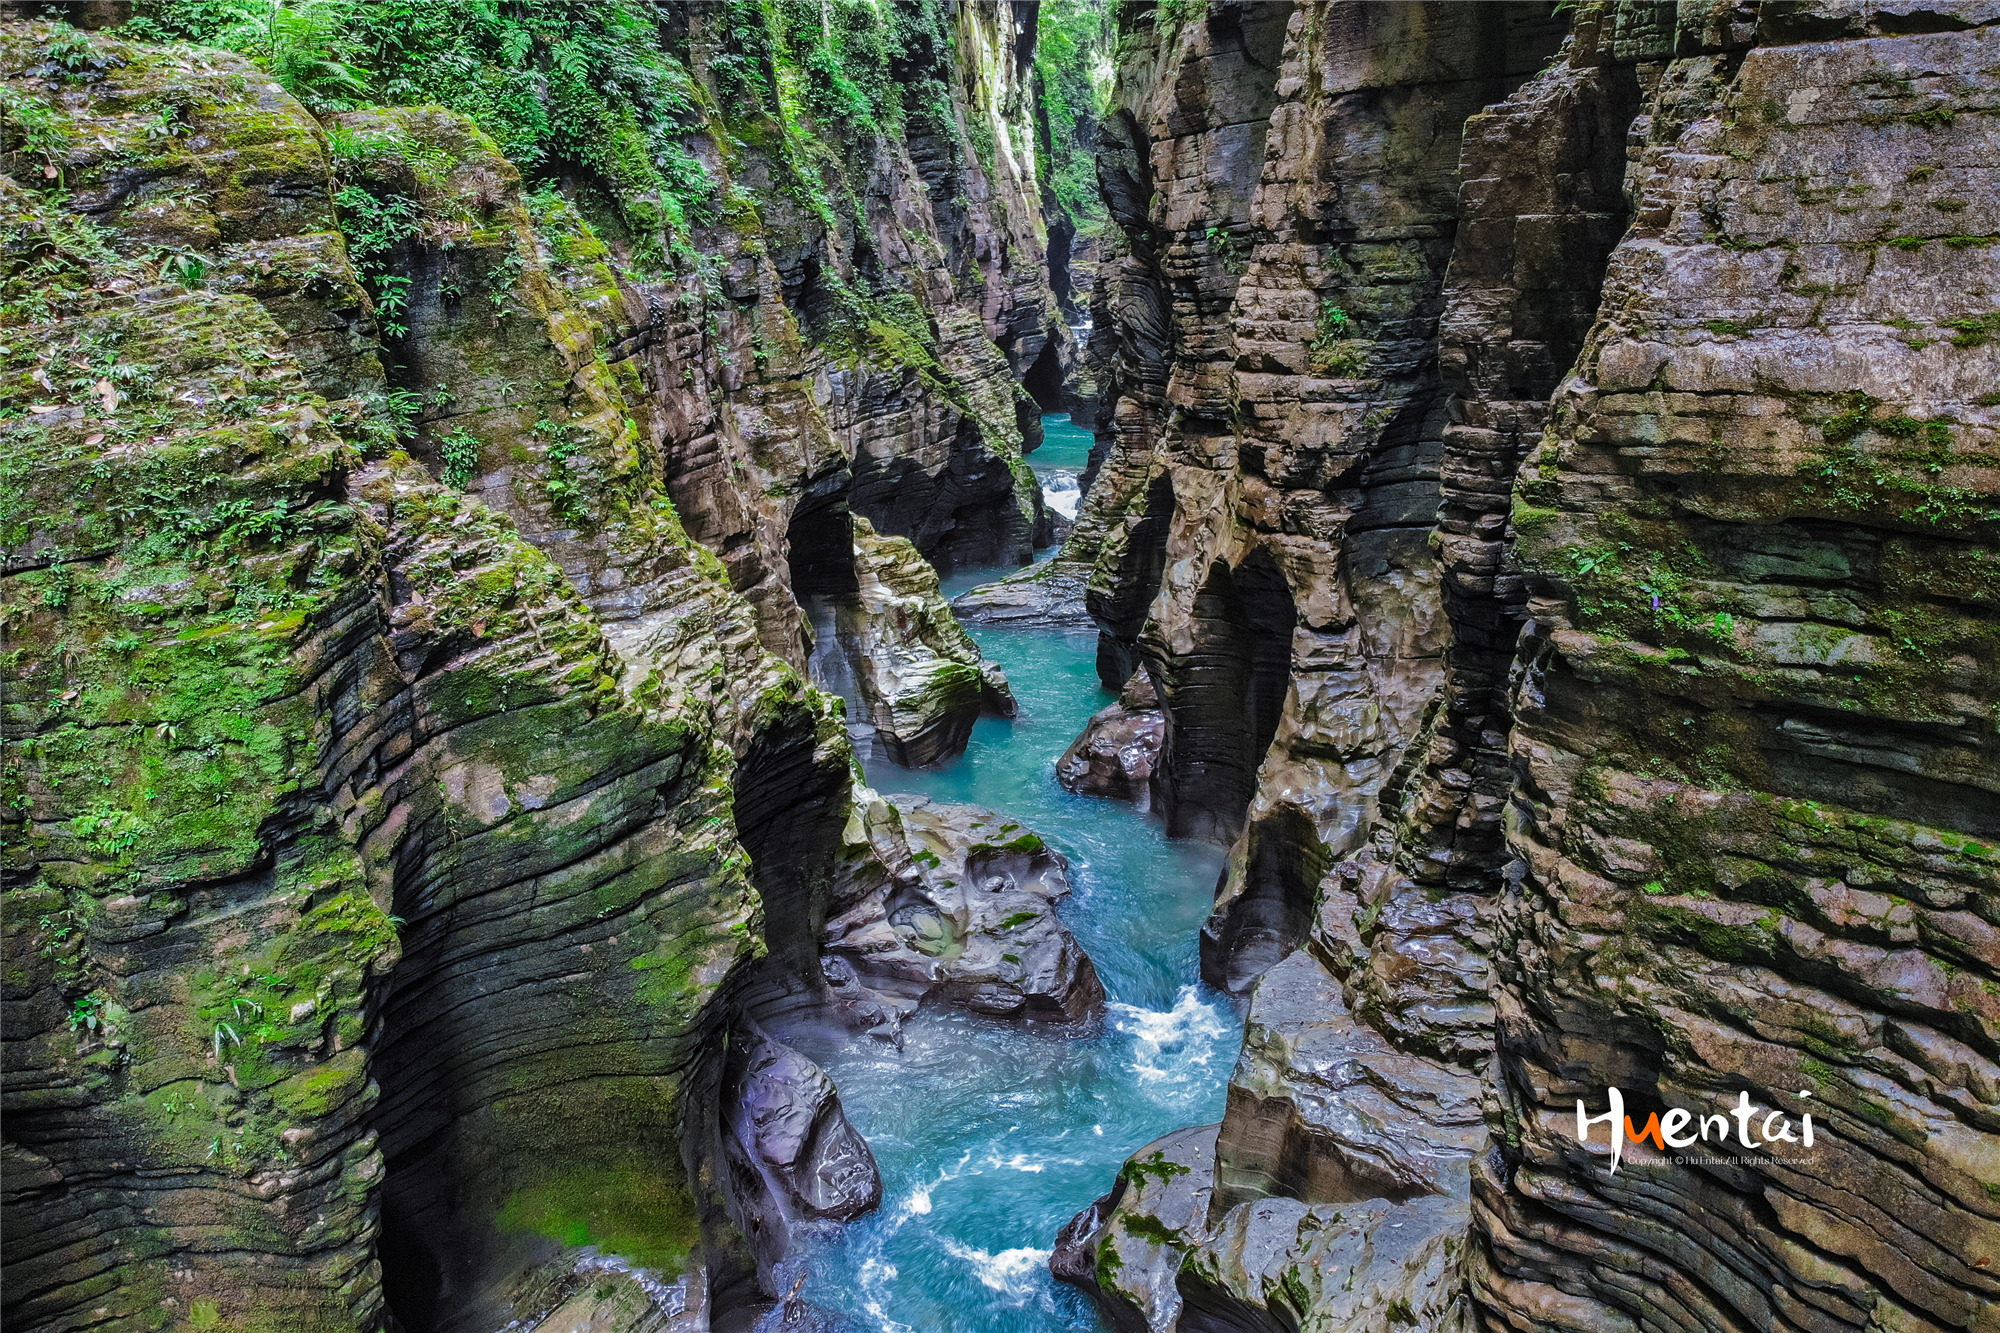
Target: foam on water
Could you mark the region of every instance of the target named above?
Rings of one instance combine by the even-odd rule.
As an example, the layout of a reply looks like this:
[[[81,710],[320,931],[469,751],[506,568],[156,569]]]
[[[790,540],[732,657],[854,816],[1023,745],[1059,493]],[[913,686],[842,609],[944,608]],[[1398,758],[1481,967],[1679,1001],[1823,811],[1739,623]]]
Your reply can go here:
[[[1094,633],[970,627],[983,652],[1007,671],[1021,708],[1018,719],[981,718],[965,756],[938,770],[917,772],[871,763],[869,778],[879,789],[993,806],[1033,828],[1069,859],[1074,890],[1061,914],[1097,966],[1110,998],[1106,1020],[1094,1033],[1073,1039],[962,1013],[922,1010],[907,1026],[903,1051],[861,1034],[798,1032],[790,1038],[827,1069],[883,1172],[885,1204],[875,1213],[806,1241],[803,1298],[863,1329],[908,1333],[1095,1333],[1104,1327],[1083,1294],[1055,1283],[1046,1270],[1049,1245],[1064,1222],[1110,1188],[1123,1161],[1141,1146],[1179,1127],[1217,1121],[1240,1039],[1241,1017],[1228,999],[1198,983],[1197,937],[1224,862],[1220,849],[1165,840],[1158,823],[1124,803],[1071,795],[1054,782],[1053,763],[1095,710],[1111,700],[1094,677]],[[1081,469],[1090,436],[1048,416],[1049,440],[1030,460]],[[962,569],[946,581],[953,593],[1007,571]]]
[[[1204,998],[1196,985],[1183,986],[1172,1008],[1163,1012],[1115,1002],[1108,1007],[1111,1018],[1120,1030],[1133,1036],[1132,1070],[1145,1082],[1173,1081],[1177,1087],[1185,1087],[1191,1074],[1209,1069],[1219,1052],[1234,1060],[1237,1032],[1236,1016],[1223,1004]]]

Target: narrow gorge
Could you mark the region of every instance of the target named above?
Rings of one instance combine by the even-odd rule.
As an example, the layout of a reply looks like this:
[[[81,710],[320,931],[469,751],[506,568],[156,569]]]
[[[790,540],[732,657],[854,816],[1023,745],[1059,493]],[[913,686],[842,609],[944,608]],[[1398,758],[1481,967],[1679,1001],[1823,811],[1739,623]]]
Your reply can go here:
[[[1,1322],[24,1333],[846,1333],[2000,1333],[2000,0],[5,0],[0,3],[0,920]]]

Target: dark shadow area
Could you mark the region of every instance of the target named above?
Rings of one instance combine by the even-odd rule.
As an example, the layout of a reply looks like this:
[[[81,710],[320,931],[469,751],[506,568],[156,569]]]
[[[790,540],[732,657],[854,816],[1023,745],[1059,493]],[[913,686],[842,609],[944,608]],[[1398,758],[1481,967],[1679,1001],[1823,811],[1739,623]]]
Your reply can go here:
[[[1119,691],[1135,669],[1134,647],[1150,606],[1158,592],[1165,565],[1165,550],[1175,503],[1171,474],[1162,472],[1150,482],[1140,518],[1124,533],[1115,533],[1106,544],[1105,557],[1117,561],[1108,592],[1092,588],[1086,595],[1086,608],[1100,627],[1096,670],[1106,690]]]
[[[857,593],[851,516],[844,488],[826,496],[807,495],[801,499],[786,528],[786,545],[793,592],[800,602],[816,597],[839,601]]]
[[[1292,634],[1297,614],[1287,581],[1266,550],[1260,548],[1233,571],[1217,561],[1193,605],[1195,646],[1186,657],[1161,664],[1169,728],[1156,776],[1170,836],[1196,837],[1228,844],[1241,832],[1244,813],[1255,790],[1256,771],[1276,732],[1289,684]]]
[[[1203,981],[1234,994],[1246,993],[1257,978],[1303,943],[1311,926],[1318,885],[1327,870],[1327,858],[1312,823],[1298,810],[1283,809],[1250,828],[1245,884],[1240,896],[1220,907],[1204,926],[1199,944]]]
[[[1023,386],[1043,413],[1058,413],[1063,411],[1063,371],[1055,339],[1045,342],[1041,352],[1023,376]]]

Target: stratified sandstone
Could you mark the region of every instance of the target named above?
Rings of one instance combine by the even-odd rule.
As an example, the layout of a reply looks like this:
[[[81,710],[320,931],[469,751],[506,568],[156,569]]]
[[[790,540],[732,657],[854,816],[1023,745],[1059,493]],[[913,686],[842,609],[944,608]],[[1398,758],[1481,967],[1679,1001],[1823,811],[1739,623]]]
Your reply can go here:
[[[1249,1031],[1214,1154],[1207,1219],[1119,1249],[1121,1277],[1095,1285],[1148,1316],[1171,1305],[1114,1296],[1173,1283],[1181,1306],[1153,1328],[1815,1329],[1994,1327],[2000,1215],[1986,1181],[2000,1157],[1996,1044],[1994,699],[1995,367],[1993,44],[2000,16],[1990,5],[1578,5],[1558,57],[1468,120],[1441,178],[1419,153],[1386,151],[1351,191],[1347,171],[1397,141],[1393,111],[1456,94],[1433,81],[1456,41],[1521,73],[1503,6],[1409,46],[1354,38],[1443,20],[1444,6],[1303,6],[1291,17],[1277,97],[1351,89],[1313,128],[1388,118],[1330,168],[1312,169],[1308,140],[1264,156],[1262,199],[1316,200],[1317,239],[1343,257],[1405,255],[1291,326],[1237,316],[1232,360],[1185,324],[1176,246],[1230,235],[1234,212],[1162,213],[1190,144],[1221,161],[1222,130],[1195,115],[1249,78],[1213,49],[1249,20],[1222,5],[1178,24],[1132,15],[1102,170],[1127,253],[1100,284],[1095,354],[1108,390],[1105,463],[1071,548],[1089,562],[1105,674],[1153,670],[1170,716],[1162,797],[1195,809],[1179,827],[1228,836],[1230,808],[1247,821],[1203,953],[1212,979],[1254,989]],[[1271,466],[1406,438],[1436,517],[1410,506],[1436,564],[1358,563],[1282,583],[1297,610],[1283,712],[1244,762],[1174,767],[1202,682],[1254,680],[1259,582],[1208,552],[1247,524],[1231,494],[1267,498],[1281,550],[1309,532]],[[1371,686],[1319,718],[1343,720],[1340,772],[1303,765],[1290,729],[1313,701],[1310,598],[1330,596],[1365,640],[1370,598],[1409,597],[1388,624],[1427,623],[1442,656],[1367,648]],[[1638,1125],[1667,1108],[1814,1115],[1814,1144],[1703,1145],[1715,1163],[1678,1163],[1630,1142],[1615,1176],[1604,1131],[1578,1145],[1577,1104],[1598,1113],[1614,1086]],[[1284,256],[1257,231],[1230,309],[1276,309],[1256,279]],[[1368,383],[1292,404],[1271,388],[1313,374]],[[1066,1232],[1066,1276],[1090,1270],[1077,1239],[1102,1233],[1109,1199]],[[1393,417],[1313,413],[1401,386]],[[1435,293],[1377,326],[1383,291]],[[1187,469],[1197,426],[1222,488]],[[1364,230],[1389,198],[1410,232]],[[1244,448],[1273,413],[1287,423],[1260,454]],[[1352,472],[1310,487],[1338,496]]]
[[[808,602],[815,621],[814,678],[821,687],[850,699],[851,725],[860,744],[905,767],[926,767],[962,753],[981,709],[1012,717],[1016,707],[1004,673],[994,664],[983,661],[978,647],[960,626],[940,594],[938,574],[907,539],[879,536],[865,518],[853,517],[854,590],[846,594],[825,594]]]
[[[1475,1292],[1499,1318],[1702,1328],[2000,1328],[2000,893],[2000,733],[1995,727],[2000,475],[1995,229],[2000,229],[2000,7],[1766,6],[1754,13],[1683,19],[1635,133],[1633,225],[1612,255],[1599,318],[1517,483],[1514,522],[1528,589],[1514,732],[1508,868],[1495,946],[1503,1131],[1479,1172]],[[1736,1144],[1732,1165],[1699,1169],[1640,1154],[1609,1175],[1600,1142],[1578,1146],[1573,1110],[1615,1084],[1636,1107],[1716,1112],[1739,1101],[1816,1119],[1814,1146]]]
[[[672,18],[692,97],[687,138],[715,205],[692,220],[604,179],[535,187],[470,119],[436,107],[309,113],[243,57],[18,21],[0,30],[0,215],[7,653],[6,1321],[27,1328],[379,1329],[497,1328],[510,1320],[747,1321],[779,1294],[743,1219],[812,1189],[809,1151],[776,1176],[730,1174],[727,1144],[745,1093],[724,1060],[730,1033],[774,997],[811,999],[854,768],[837,707],[808,685],[801,594],[856,581],[848,513],[868,515],[939,560],[1026,560],[1039,502],[1020,455],[1031,416],[1017,382],[1060,322],[1045,284],[1019,23],[1010,8],[928,12],[912,81],[947,110],[916,138],[775,134],[775,88],[720,90],[721,14],[700,5]],[[633,1266],[595,1306],[576,1283],[608,1225]],[[806,170],[868,206],[815,211]]]

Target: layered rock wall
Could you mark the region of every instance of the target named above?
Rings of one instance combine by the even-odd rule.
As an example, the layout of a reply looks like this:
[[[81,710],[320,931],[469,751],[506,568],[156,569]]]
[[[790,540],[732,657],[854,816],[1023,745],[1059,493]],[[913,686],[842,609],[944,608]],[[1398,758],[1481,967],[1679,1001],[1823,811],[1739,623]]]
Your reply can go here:
[[[1017,385],[1059,319],[1045,280],[1028,81],[1032,19],[1009,6],[899,6],[856,40],[892,24],[911,120],[859,136],[782,104],[789,37],[699,4],[662,9],[656,31],[685,147],[706,199],[676,196],[638,164],[543,171],[532,185],[474,120],[439,107],[307,110],[243,57],[22,21],[3,29],[7,626],[7,1320],[25,1327],[355,1329],[491,1328],[581,1308],[578,1237],[629,1257],[604,1302],[638,1300],[654,1323],[747,1324],[770,1300],[783,1223],[857,1204],[808,1199],[793,1177],[854,1158],[837,1104],[808,1067],[785,1074],[812,1125],[797,1145],[743,1127],[773,1105],[771,1061],[734,1062],[764,1008],[823,998],[819,959],[854,782],[840,711],[802,673],[814,646],[797,593],[855,586],[853,512],[910,537],[936,562],[1027,560],[1040,500],[1021,458],[1032,407]]]
[[[1095,1290],[1121,1326],[1164,1328],[1988,1328],[1994,1311],[1994,1152],[1993,965],[1993,611],[1982,573],[1994,560],[1992,228],[1990,6],[1579,5],[1560,53],[1516,91],[1459,123],[1431,325],[1405,321],[1403,364],[1435,367],[1408,398],[1430,417],[1411,433],[1434,584],[1377,561],[1373,574],[1418,591],[1393,623],[1433,615],[1439,659],[1397,671],[1407,705],[1353,695],[1343,772],[1315,771],[1291,758],[1306,661],[1294,654],[1287,699],[1204,951],[1214,980],[1254,985],[1248,1036],[1212,1155],[1180,1162],[1209,1200],[1202,1216],[1124,1187],[1075,1223],[1060,1273]],[[1256,625],[1235,563],[1225,586],[1182,532],[1224,510],[1169,460],[1202,408],[1199,376],[1174,364],[1157,405],[1143,391],[1166,268],[1126,259],[1124,304],[1105,307],[1097,348],[1118,395],[1103,473],[1080,522],[1110,678],[1132,643],[1169,700],[1168,800],[1185,715],[1172,700],[1201,668],[1252,679]],[[1270,363],[1394,365],[1350,285],[1332,318],[1255,348]],[[1159,154],[1128,134],[1102,162],[1131,256],[1172,250],[1157,218],[1117,202],[1155,198]],[[1615,1175],[1605,1128],[1578,1142],[1578,1105],[1600,1115],[1615,1087],[1633,1124],[1693,1125],[1695,1161],[1625,1139]],[[1121,72],[1121,102],[1144,106],[1210,59],[1197,41],[1163,61],[1159,17]],[[1312,598],[1337,588],[1363,630],[1370,597],[1355,561],[1292,588],[1305,640]],[[1175,627],[1228,622],[1235,588],[1236,654],[1185,654]],[[1295,34],[1409,21],[1355,5],[1293,19]],[[1257,912],[1263,847],[1289,883],[1290,916]],[[1330,813],[1280,845],[1264,823],[1283,806]],[[1315,438],[1294,408],[1276,442],[1295,452]],[[1390,195],[1403,157],[1390,153],[1364,193]],[[1263,248],[1252,252],[1235,304],[1254,300]],[[1253,332],[1238,320],[1237,384]]]

